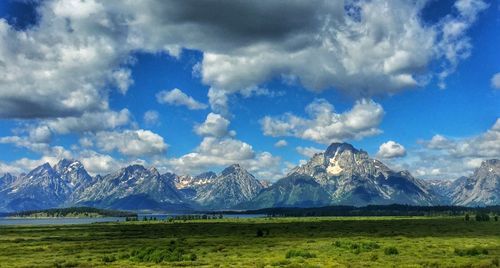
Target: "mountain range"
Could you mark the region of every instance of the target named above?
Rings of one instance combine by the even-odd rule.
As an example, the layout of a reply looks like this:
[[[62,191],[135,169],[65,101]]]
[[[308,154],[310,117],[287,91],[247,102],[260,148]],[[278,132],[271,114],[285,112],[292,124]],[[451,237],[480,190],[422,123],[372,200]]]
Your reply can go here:
[[[308,207],[332,205],[347,205],[362,206],[372,204],[445,205],[480,206],[500,204],[500,160],[494,159],[485,161],[476,169],[472,175],[454,180],[422,180],[414,177],[407,171],[394,171],[378,160],[370,158],[366,152],[355,148],[349,143],[332,143],[324,152],[315,154],[308,162],[293,169],[285,176],[272,184],[265,181],[260,181],[238,164],[231,165],[218,174],[210,171],[194,176],[169,173],[161,174],[155,167],[147,168],[141,165],[131,165],[110,174],[91,176],[78,160],[63,159],[53,166],[46,163],[25,174],[17,176],[6,174],[0,178],[0,211],[14,211],[85,205],[94,207],[115,209],[169,211],[241,209],[254,209],[272,207]]]

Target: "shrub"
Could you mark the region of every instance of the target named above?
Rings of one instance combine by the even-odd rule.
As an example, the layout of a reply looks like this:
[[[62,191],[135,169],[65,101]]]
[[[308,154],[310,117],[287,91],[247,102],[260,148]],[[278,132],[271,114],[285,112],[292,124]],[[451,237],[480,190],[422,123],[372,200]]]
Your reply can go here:
[[[315,254],[307,252],[308,251],[294,250],[289,250],[286,254],[286,256],[285,256],[287,259],[295,257],[310,258],[315,258],[316,256]]]
[[[482,255],[486,255],[488,254],[488,250],[483,248],[477,247],[474,247],[470,248],[462,249],[454,248],[456,249],[454,251],[456,255],[461,256],[473,256]]]
[[[497,222],[499,217],[497,216],[499,215],[495,215],[494,217],[494,221],[496,221]]]
[[[102,257],[102,261],[105,263],[109,263],[114,262],[116,261],[116,257],[114,256],[110,256],[106,255]]]
[[[398,249],[395,247],[388,247],[384,249],[385,256],[386,255],[398,255],[399,253]]]
[[[256,233],[256,237],[263,237],[264,233],[261,229],[257,229]]]
[[[470,219],[470,218],[469,214],[465,214],[465,221],[469,221]]]
[[[184,242],[183,238],[178,240],[171,240],[167,247],[161,248],[156,248],[152,247],[142,248],[138,250],[133,250],[129,255],[132,260],[140,262],[149,262],[160,263],[165,262],[188,261],[194,261],[198,258],[196,254],[187,252],[184,247]]]
[[[490,216],[488,214],[484,213],[478,213],[477,215],[476,213],[475,219],[476,217],[476,221],[488,221],[490,220]]]
[[[358,243],[354,242],[346,241],[345,242],[336,240],[338,241],[334,241],[332,245],[336,247],[341,248],[347,249],[351,251],[356,254],[358,254],[362,252],[371,251],[380,248],[379,244],[377,242],[371,241],[363,241]]]

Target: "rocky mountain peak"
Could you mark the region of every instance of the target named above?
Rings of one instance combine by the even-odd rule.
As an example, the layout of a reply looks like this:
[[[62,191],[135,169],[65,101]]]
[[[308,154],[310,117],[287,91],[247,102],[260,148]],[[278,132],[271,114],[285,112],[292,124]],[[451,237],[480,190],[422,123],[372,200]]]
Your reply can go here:
[[[135,164],[131,165],[130,165],[122,169],[121,172],[124,173],[131,174],[139,172],[143,172],[147,170],[143,165]]]
[[[232,173],[242,172],[246,172],[246,170],[242,168],[239,164],[234,164],[226,168],[221,172],[222,176],[224,176],[228,175]]]
[[[155,176],[160,176],[160,174],[158,170],[154,167],[150,167],[148,171]]]
[[[84,166],[77,160],[69,159],[61,159],[54,167],[55,170],[58,171],[72,167],[80,168]]]
[[[500,159],[490,159],[482,162],[481,165],[478,170],[483,170],[487,172],[496,174],[500,174]]]
[[[326,156],[324,157],[330,158],[334,156],[342,153],[346,151],[350,152],[354,154],[360,153],[364,153],[364,151],[359,150],[355,148],[354,147],[354,146],[348,143],[332,143],[326,150],[324,154]]]
[[[47,175],[55,173],[54,169],[53,169],[49,163],[45,163],[37,167],[26,175],[28,177],[34,177],[44,175],[44,174]]]

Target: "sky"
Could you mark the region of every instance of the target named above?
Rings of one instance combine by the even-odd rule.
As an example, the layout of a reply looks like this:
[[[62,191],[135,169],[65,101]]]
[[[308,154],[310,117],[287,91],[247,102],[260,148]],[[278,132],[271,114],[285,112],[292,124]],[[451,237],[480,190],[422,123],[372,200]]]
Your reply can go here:
[[[79,159],[91,174],[105,174],[134,163],[157,167],[160,171],[194,175],[208,170],[219,171],[230,164],[239,163],[260,179],[276,180],[333,142],[348,142],[396,170],[408,170],[416,177],[426,179],[454,179],[471,173],[484,159],[500,158],[500,8],[498,1],[466,0],[370,1],[366,0],[324,1],[189,1],[8,0],[0,2],[0,172],[20,174],[46,162],[53,164],[62,158]]]

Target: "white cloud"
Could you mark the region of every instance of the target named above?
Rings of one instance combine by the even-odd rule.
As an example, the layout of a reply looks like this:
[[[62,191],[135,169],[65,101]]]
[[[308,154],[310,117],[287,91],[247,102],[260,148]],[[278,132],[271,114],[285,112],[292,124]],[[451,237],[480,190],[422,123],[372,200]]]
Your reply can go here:
[[[32,141],[40,143],[49,143],[52,136],[52,134],[48,126],[43,125],[30,129],[29,132],[29,139]]]
[[[93,112],[86,112],[78,117],[68,117],[45,120],[44,123],[54,132],[61,134],[93,132],[110,129],[112,129],[129,124],[131,119],[131,112],[127,109],[123,109],[118,112],[113,111]]]
[[[500,73],[496,73],[496,74],[492,76],[491,81],[491,86],[496,89],[500,89]]]
[[[223,137],[229,134],[228,127],[230,123],[227,119],[218,114],[213,113],[209,113],[206,118],[205,122],[201,124],[195,126],[194,129],[197,134],[201,136],[206,136]]]
[[[242,162],[242,161],[251,159],[255,157],[255,153],[251,145],[248,144],[241,141],[230,138],[219,139],[214,137],[205,137],[197,148],[191,153],[186,154],[178,158],[170,159],[166,159],[167,166],[176,172],[182,174],[190,174],[190,173],[202,171],[210,167],[219,166],[224,166]]]
[[[120,69],[113,72],[112,75],[113,80],[120,92],[125,95],[127,93],[128,89],[134,82],[131,76],[131,71],[128,69]]]
[[[40,17],[38,25],[22,31],[15,30],[4,19],[0,19],[0,118],[43,118],[69,116],[77,116],[85,112],[103,111],[108,109],[107,91],[106,85],[115,84],[121,92],[126,91],[130,82],[126,75],[128,71],[119,67],[122,63],[126,64],[129,51],[125,45],[126,41],[125,27],[121,21],[110,18],[105,6],[94,1],[45,1],[39,6]],[[86,10],[90,16],[83,16],[77,12],[66,12],[69,5],[75,10]]]
[[[158,111],[153,110],[149,110],[144,113],[143,119],[146,125],[151,126],[160,124],[159,123],[159,115]]]
[[[261,124],[264,135],[272,136],[276,137],[281,136],[291,136],[326,144],[337,141],[343,141],[355,139],[361,139],[365,137],[376,135],[382,133],[378,127],[382,120],[384,113],[383,108],[378,104],[370,100],[361,100],[356,102],[352,109],[343,113],[336,113],[333,106],[327,101],[323,99],[317,99],[306,107],[306,111],[310,118],[304,118],[288,113],[278,117],[265,116],[261,121]]]
[[[264,179],[276,179],[283,175],[281,168],[281,158],[274,156],[268,152],[255,152],[252,146],[249,144],[231,137],[218,138],[214,137],[205,137],[199,145],[193,152],[184,155],[178,158],[160,159],[156,159],[154,163],[161,170],[174,172],[178,174],[191,174],[191,175],[215,168],[222,168],[237,163],[241,165],[259,178]]]
[[[298,146],[297,148],[296,146],[296,151],[302,155],[308,157],[308,158],[312,158],[314,155],[318,153],[322,153],[324,150],[319,149],[314,147],[306,147]]]
[[[191,110],[195,110],[206,109],[207,105],[199,102],[187,95],[179,89],[175,88],[173,90],[167,91],[161,91],[156,94],[157,102],[164,104],[168,104],[178,106],[185,106]]]
[[[389,141],[380,145],[379,149],[377,153],[377,157],[384,158],[395,158],[402,157],[406,156],[406,150],[403,145],[400,144],[393,141]]]
[[[42,141],[42,142],[34,140],[33,141],[30,137],[12,136],[6,136],[4,137],[0,137],[0,144],[12,144],[18,147],[22,148],[26,148],[30,150],[35,152],[42,153],[50,151],[50,147],[48,143]]]
[[[446,77],[453,73],[458,65],[459,61],[469,57],[471,53],[472,47],[470,39],[466,34],[466,32],[476,20],[479,13],[489,6],[481,0],[459,0],[455,2],[454,7],[459,15],[454,17],[450,15],[446,16],[439,24],[440,34],[440,38],[436,44],[437,56],[447,60],[442,62],[444,69],[438,74],[439,82],[438,84],[441,89],[446,87],[445,81]]]
[[[38,26],[16,31],[4,19],[0,20],[0,118],[20,118],[77,116],[85,112],[108,110],[108,85],[114,86],[124,94],[133,82],[127,65],[131,64],[130,55],[135,52],[166,52],[178,58],[183,48],[203,51],[203,61],[196,67],[203,82],[210,87],[209,97],[211,106],[216,109],[227,107],[227,96],[234,93],[249,94],[261,94],[260,86],[274,77],[292,77],[307,88],[315,91],[331,88],[359,97],[368,97],[375,94],[391,94],[425,83],[431,64],[436,61],[445,68],[439,75],[441,80],[452,72],[460,60],[468,56],[472,46],[466,32],[487,6],[482,0],[461,0],[456,2],[452,13],[433,25],[426,24],[420,16],[428,1],[298,1],[284,3],[279,1],[233,2],[208,1],[194,5],[183,1],[127,1],[118,3],[111,1],[52,0],[40,3]],[[179,95],[188,107],[202,109],[206,105]],[[217,10],[218,16],[210,16],[208,10]]]
[[[280,140],[278,141],[273,145],[278,148],[286,147],[288,144],[286,140]]]
[[[168,146],[164,141],[163,137],[148,130],[138,129],[140,130],[126,130],[121,132],[109,131],[98,132],[95,137],[97,147],[104,151],[109,152],[115,150],[127,156],[141,156],[156,155],[164,153]]]
[[[109,155],[101,154],[91,151],[87,151],[82,154],[79,159],[84,166],[87,171],[91,174],[95,175],[96,174],[108,174],[117,170],[123,167],[128,164],[121,161],[117,160]]]
[[[452,179],[470,174],[475,168],[479,167],[480,163],[485,160],[495,158],[500,158],[500,118],[498,118],[491,128],[482,133],[474,136],[457,138],[447,137],[440,135],[433,136],[431,140],[420,140],[418,143],[423,146],[419,149],[411,151],[405,159],[398,160],[399,164],[402,168],[408,169],[418,176],[426,178],[443,178]]]

